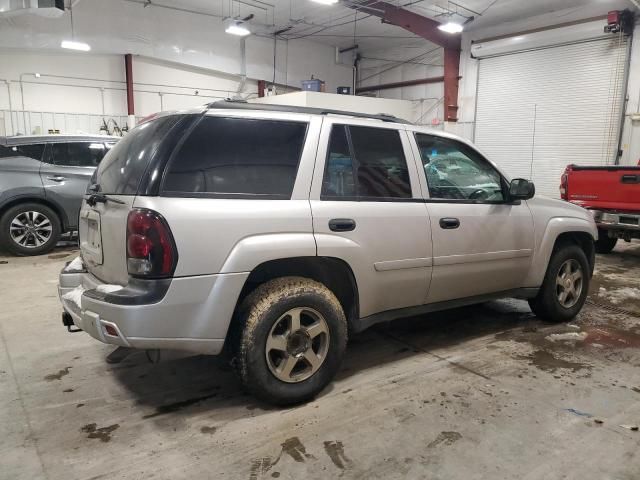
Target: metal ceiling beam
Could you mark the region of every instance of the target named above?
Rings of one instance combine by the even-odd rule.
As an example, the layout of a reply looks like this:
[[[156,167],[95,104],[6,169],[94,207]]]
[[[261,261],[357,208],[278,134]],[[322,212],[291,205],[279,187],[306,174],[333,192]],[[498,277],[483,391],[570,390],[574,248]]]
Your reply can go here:
[[[343,3],[350,8],[381,18],[383,22],[395,25],[413,33],[443,48],[444,52],[444,84],[445,120],[453,122],[457,121],[459,79],[459,70],[461,39],[461,34],[451,35],[438,29],[440,23],[434,20],[384,1],[372,0],[366,0],[362,2],[347,2]]]
[[[439,83],[444,81],[443,75],[438,77],[424,78],[412,80],[397,82],[368,86],[360,87],[356,88],[356,94],[374,91],[406,87],[411,86],[428,84]]]

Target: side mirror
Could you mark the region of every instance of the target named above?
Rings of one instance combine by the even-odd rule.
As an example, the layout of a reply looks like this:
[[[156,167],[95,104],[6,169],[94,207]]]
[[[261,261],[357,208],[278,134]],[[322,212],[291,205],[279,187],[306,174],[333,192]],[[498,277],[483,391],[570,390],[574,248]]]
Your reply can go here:
[[[512,200],[527,200],[533,198],[535,194],[535,185],[531,182],[525,179],[519,178],[512,180],[509,186],[509,195]]]

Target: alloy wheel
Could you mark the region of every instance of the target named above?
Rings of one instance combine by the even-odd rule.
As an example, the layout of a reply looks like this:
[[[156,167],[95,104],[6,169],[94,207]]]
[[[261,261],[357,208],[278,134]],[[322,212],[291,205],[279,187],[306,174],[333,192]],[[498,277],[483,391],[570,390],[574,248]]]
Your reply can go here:
[[[565,308],[571,308],[578,302],[582,292],[583,286],[583,272],[580,263],[574,259],[569,259],[562,264],[558,272],[556,279],[556,292],[559,303]]]
[[[53,231],[53,227],[51,221],[47,216],[40,212],[34,211],[26,211],[18,214],[10,223],[10,235],[12,240],[21,247],[26,248],[37,248],[47,243],[51,238]]]
[[[326,321],[320,313],[313,309],[305,307],[291,309],[281,316],[273,325],[266,340],[266,360],[271,373],[280,380],[287,383],[296,383],[301,382],[309,378],[319,370],[327,356],[330,337],[329,329]]]

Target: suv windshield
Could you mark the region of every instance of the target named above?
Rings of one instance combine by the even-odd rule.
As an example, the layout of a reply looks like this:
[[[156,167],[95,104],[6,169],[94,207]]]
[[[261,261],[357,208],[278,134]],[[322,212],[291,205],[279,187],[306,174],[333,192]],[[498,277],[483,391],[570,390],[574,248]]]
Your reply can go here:
[[[99,185],[99,192],[107,194],[135,195],[142,177],[156,151],[168,132],[178,121],[181,116],[171,115],[158,118],[144,123],[132,130],[107,153],[97,170],[95,182]]]

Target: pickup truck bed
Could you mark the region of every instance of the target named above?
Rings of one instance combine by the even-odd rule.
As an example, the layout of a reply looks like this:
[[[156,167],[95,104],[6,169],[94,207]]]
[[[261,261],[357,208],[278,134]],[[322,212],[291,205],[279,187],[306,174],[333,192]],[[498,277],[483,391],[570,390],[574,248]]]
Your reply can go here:
[[[600,167],[569,165],[562,176],[560,188],[561,197],[565,200],[591,210],[599,230],[599,239],[596,243],[598,253],[609,253],[614,247],[618,239],[629,241],[634,238],[640,238],[640,166],[604,166]]]

